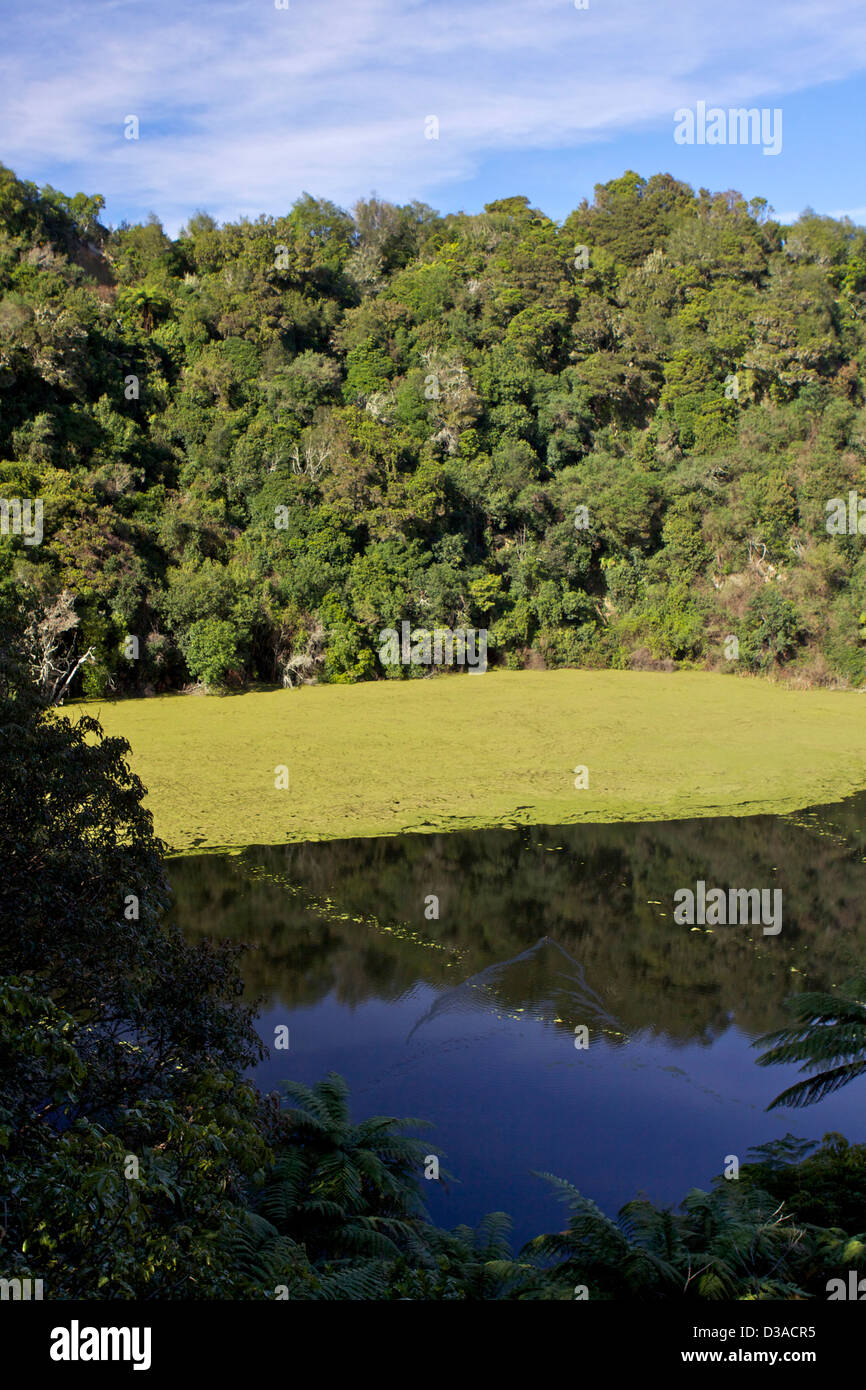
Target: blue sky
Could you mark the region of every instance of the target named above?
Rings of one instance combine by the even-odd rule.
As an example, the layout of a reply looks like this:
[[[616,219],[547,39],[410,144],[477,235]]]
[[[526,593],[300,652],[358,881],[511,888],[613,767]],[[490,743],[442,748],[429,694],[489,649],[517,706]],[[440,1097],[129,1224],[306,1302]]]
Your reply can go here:
[[[138,220],[154,210],[172,235],[199,208],[221,219],[285,212],[304,190],[348,207],[372,191],[399,203],[418,198],[443,211],[475,211],[492,199],[522,192],[553,217],[562,217],[599,183],[633,168],[642,174],[667,171],[695,185],[765,197],[785,220],[807,207],[866,223],[866,161],[863,150],[866,5],[854,0],[593,0],[581,11],[572,0],[290,0],[287,10],[268,0],[68,0],[58,6],[26,0],[4,0],[0,21],[0,159],[25,178],[106,197],[105,221]],[[673,142],[674,112],[702,100],[711,106],[780,107],[783,114],[783,149],[774,157],[757,146],[682,146]],[[140,140],[124,139],[124,119],[138,116]],[[438,117],[439,140],[425,139],[425,118]]]

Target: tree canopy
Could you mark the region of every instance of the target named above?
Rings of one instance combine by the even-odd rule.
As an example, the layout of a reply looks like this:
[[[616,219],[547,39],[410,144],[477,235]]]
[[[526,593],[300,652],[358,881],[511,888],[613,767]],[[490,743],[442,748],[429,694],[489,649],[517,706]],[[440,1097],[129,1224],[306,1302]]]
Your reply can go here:
[[[76,695],[177,688],[189,679],[281,682],[417,675],[375,661],[377,633],[403,619],[424,628],[486,626],[492,664],[605,665],[688,663],[859,684],[866,678],[866,559],[861,532],[827,533],[827,501],[866,495],[866,423],[862,379],[866,335],[866,230],[808,212],[784,228],[761,200],[691,188],[667,174],[613,178],[558,225],[520,196],[496,200],[479,213],[441,216],[420,202],[398,207],[372,196],[348,212],[305,193],[288,213],[221,225],[201,212],[172,240],[158,223],[101,227],[102,198],[37,188],[0,168],[0,497],[43,499],[44,540],[0,535],[0,571],[32,595],[40,622],[54,635],[52,683]]]

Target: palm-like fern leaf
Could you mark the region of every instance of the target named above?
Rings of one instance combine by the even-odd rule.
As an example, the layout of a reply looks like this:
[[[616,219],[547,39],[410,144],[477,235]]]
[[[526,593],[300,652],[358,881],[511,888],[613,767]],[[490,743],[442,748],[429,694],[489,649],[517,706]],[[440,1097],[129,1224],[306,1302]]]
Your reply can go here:
[[[848,1084],[866,1070],[866,976],[859,976],[845,983],[835,993],[809,992],[786,1002],[795,1017],[794,1025],[760,1037],[753,1045],[768,1048],[758,1060],[760,1066],[799,1063],[801,1072],[812,1073],[782,1092],[768,1108],[783,1106],[800,1107],[814,1103]]]

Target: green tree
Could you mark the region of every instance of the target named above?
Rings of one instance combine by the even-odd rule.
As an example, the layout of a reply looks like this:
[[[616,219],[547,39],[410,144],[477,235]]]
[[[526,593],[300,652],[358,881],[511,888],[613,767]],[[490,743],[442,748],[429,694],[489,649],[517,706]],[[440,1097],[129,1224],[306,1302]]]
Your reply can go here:
[[[231,951],[190,945],[163,919],[169,893],[142,786],[125,761],[129,748],[121,739],[105,739],[95,719],[73,722],[48,709],[29,680],[22,618],[9,585],[0,586],[0,849],[5,867],[0,892],[0,1187],[6,1198],[4,1247],[9,1275],[44,1278],[53,1298],[226,1296],[233,1279],[227,1250],[247,1182],[268,1160],[266,1112],[242,1072],[261,1056]]]
[[[184,643],[184,654],[189,670],[193,677],[210,687],[221,687],[225,682],[226,678],[238,661],[238,643],[235,628],[230,622],[215,618],[206,618],[194,622],[188,630]]]

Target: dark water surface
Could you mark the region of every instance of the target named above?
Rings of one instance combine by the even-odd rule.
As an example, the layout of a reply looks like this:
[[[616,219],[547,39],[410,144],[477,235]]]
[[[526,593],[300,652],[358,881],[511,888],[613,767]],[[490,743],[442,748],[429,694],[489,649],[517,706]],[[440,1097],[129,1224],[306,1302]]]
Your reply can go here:
[[[856,1083],[806,1111],[765,1111],[771,1100],[798,1075],[794,1068],[759,1068],[753,1038],[786,1022],[785,997],[805,989],[830,989],[866,965],[866,793],[839,805],[791,816],[603,826],[543,827],[252,848],[239,855],[188,857],[170,862],[176,917],[192,940],[201,935],[252,945],[242,962],[249,996],[264,1000],[258,1029],[272,1054],[255,1072],[260,1087],[274,1090],[288,1076],[311,1084],[333,1068],[348,1078],[355,1120],[380,1113],[429,1119],[428,1149],[455,1178],[448,1186],[424,1183],[431,1213],[440,1224],[475,1223],[487,1210],[504,1209],[513,1215],[517,1242],[562,1225],[561,1207],[532,1169],[565,1176],[610,1214],[641,1191],[657,1202],[679,1203],[691,1186],[707,1186],[731,1153],[744,1160],[750,1147],[787,1132],[814,1139],[836,1129],[854,1141],[866,1141],[866,1083]],[[782,889],[784,922],[778,937],[746,925],[691,930],[674,922],[673,893],[702,879],[709,887]],[[290,1051],[274,1050],[275,1027],[290,1029]],[[589,1048],[575,1049],[575,1027],[588,1028]],[[430,894],[439,897],[439,920],[424,916]]]

